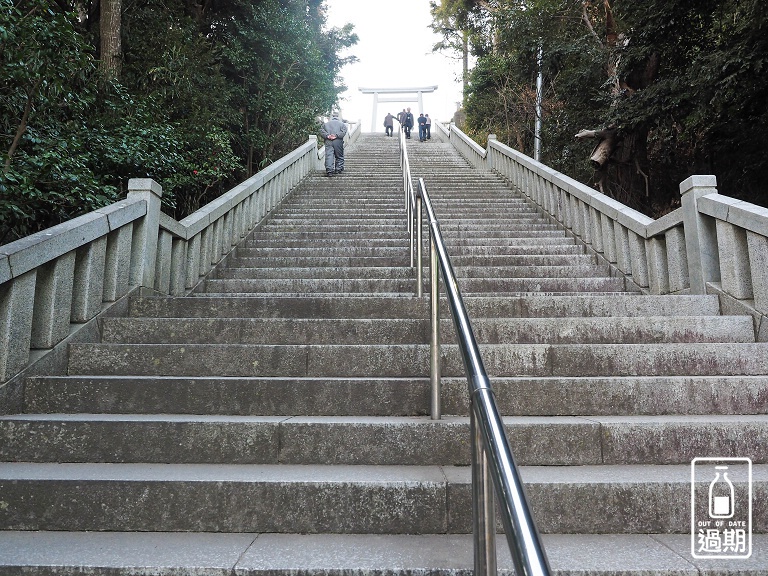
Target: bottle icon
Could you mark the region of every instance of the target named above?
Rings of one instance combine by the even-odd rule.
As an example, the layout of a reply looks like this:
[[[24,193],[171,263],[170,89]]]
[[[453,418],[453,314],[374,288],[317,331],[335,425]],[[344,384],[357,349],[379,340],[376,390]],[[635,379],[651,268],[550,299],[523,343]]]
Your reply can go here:
[[[709,514],[711,518],[731,518],[734,514],[734,486],[728,478],[728,466],[715,466],[716,474],[714,480],[710,483],[709,490]]]

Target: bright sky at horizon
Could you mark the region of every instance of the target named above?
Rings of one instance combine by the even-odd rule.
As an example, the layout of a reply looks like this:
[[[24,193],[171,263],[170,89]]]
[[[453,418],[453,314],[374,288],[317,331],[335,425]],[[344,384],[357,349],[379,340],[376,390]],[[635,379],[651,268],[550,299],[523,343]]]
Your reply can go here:
[[[431,20],[428,0],[326,0],[328,27],[339,27],[351,22],[360,41],[347,52],[358,57],[360,62],[345,67],[341,72],[347,91],[341,95],[341,111],[346,120],[362,120],[363,131],[371,131],[374,95],[360,93],[359,88],[405,88],[439,86],[435,92],[423,94],[424,112],[437,121],[450,121],[461,99],[461,62],[446,53],[432,53],[432,46],[441,39],[429,27]],[[409,105],[418,117],[417,102],[379,102],[377,120],[372,131],[383,132],[383,119],[387,112],[395,114]]]

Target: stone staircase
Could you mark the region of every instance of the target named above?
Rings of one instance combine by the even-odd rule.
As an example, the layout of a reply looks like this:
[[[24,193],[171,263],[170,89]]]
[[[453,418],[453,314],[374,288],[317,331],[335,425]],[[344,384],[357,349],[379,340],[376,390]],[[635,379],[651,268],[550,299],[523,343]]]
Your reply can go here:
[[[397,139],[368,134],[349,150],[343,177],[312,176],[188,298],[134,298],[128,316],[102,318],[102,343],[70,345],[68,375],[29,378],[23,414],[0,416],[0,574],[465,574],[472,570],[469,425],[466,385],[449,318],[443,320],[443,420],[429,420],[428,300],[414,298],[415,274],[409,265]],[[767,445],[768,347],[754,342],[752,318],[720,315],[716,296],[647,296],[538,213],[494,174],[474,171],[448,144],[409,142],[412,172],[426,179],[505,423],[553,569],[559,574],[765,574],[768,570]],[[690,551],[690,461],[704,456],[748,456],[754,461],[753,554],[749,560],[693,560]],[[508,550],[499,539],[499,567],[512,571]]]

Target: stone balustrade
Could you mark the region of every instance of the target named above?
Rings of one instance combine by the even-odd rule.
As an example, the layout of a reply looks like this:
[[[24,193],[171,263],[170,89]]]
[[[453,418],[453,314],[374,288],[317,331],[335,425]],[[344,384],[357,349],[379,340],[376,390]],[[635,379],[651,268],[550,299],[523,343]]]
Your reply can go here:
[[[152,289],[160,293],[177,296],[187,294],[310,172],[323,168],[324,149],[313,134],[306,143],[215,200],[179,222],[161,212],[162,187],[151,179],[130,179],[126,199],[46,230],[0,247],[0,382],[7,382],[113,304],[137,288]],[[346,141],[352,143],[360,136],[360,122],[351,125]]]
[[[494,135],[489,136],[488,146],[485,151],[454,125],[437,130],[442,138],[448,140],[474,167],[495,170],[577,238],[645,291],[653,294],[684,293],[698,294],[717,293],[724,312],[753,315],[758,340],[768,341],[768,322],[764,322],[768,313],[768,209],[717,194],[715,176],[692,176],[680,184],[681,208],[654,220],[555,170],[497,141]]]

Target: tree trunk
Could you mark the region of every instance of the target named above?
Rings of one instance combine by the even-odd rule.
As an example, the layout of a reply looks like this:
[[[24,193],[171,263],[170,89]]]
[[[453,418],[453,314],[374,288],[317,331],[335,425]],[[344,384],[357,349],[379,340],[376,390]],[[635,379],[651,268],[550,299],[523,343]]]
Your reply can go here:
[[[112,79],[120,77],[122,59],[121,28],[122,0],[101,0],[100,7],[100,53],[101,57],[100,68],[105,78]]]
[[[575,138],[596,138],[598,142],[590,156],[590,162],[596,171],[595,175],[600,191],[636,209],[648,212],[650,191],[647,148],[648,128],[639,125],[629,130],[617,131],[613,125],[601,130],[582,130]],[[626,97],[633,92],[647,87],[655,80],[659,66],[659,54],[651,54],[645,62],[639,64],[619,78],[618,73],[622,47],[629,41],[619,30],[612,9],[610,0],[602,0],[606,18],[605,36],[601,38],[596,32],[588,16],[589,0],[584,2],[583,20],[591,33],[606,50],[608,58],[605,68],[612,100],[611,108],[619,108]]]
[[[464,108],[468,87],[469,65],[469,34],[465,29],[462,34],[463,35],[462,60],[462,98],[461,107]]]

